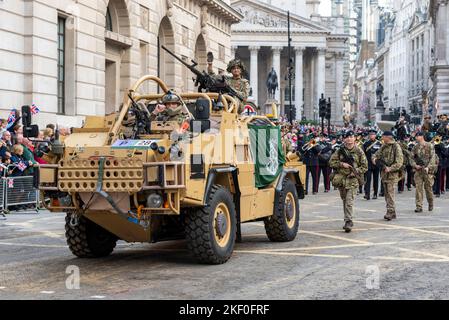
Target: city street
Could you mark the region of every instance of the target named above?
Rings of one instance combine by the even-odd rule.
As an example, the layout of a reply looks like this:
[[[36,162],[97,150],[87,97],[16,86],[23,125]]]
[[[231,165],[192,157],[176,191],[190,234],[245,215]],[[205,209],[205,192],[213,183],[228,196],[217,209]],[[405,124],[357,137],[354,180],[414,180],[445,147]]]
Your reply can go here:
[[[315,196],[308,196],[301,203],[301,218],[300,231],[295,241],[288,243],[272,243],[267,240],[262,222],[243,225],[243,243],[237,244],[232,258],[224,265],[213,266],[197,264],[190,256],[183,241],[175,241],[153,244],[128,244],[120,241],[110,257],[99,259],[76,259],[66,246],[64,232],[64,215],[43,212],[39,214],[9,214],[6,221],[0,221],[0,299],[237,299],[449,299],[449,289],[449,194],[436,199],[434,213],[414,214],[414,190],[397,196],[398,220],[390,222],[383,221],[385,204],[383,198],[367,201],[359,194],[356,203],[357,219],[352,233],[344,234],[341,201],[333,190],[329,195],[321,192]],[[80,289],[68,289],[65,284],[74,266],[78,267],[80,274]]]

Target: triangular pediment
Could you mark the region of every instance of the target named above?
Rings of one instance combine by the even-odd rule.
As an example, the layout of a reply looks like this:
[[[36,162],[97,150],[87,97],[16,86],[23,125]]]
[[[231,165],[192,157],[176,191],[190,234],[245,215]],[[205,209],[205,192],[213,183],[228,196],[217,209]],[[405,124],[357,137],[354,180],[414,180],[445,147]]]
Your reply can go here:
[[[420,25],[423,23],[427,22],[428,18],[428,14],[425,8],[418,8],[413,16],[413,17],[410,23],[408,30],[411,30]]]
[[[287,28],[287,12],[281,9],[263,2],[261,2],[254,0],[236,0],[230,2],[233,8],[244,16],[243,20],[239,23],[232,26],[232,29],[236,31],[241,30],[263,30]],[[290,26],[293,31],[320,32],[331,32],[326,27],[312,20],[290,13]]]

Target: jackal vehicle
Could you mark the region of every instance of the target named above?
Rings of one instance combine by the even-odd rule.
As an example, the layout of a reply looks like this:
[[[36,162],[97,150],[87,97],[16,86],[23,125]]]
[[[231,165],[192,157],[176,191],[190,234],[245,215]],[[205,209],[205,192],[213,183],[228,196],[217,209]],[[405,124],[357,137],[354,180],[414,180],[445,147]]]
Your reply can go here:
[[[251,221],[264,221],[266,232],[271,241],[292,241],[297,234],[299,223],[299,199],[304,197],[303,183],[305,175],[304,165],[294,156],[285,157],[281,147],[280,128],[265,116],[242,116],[237,114],[237,103],[233,97],[216,93],[183,93],[179,95],[189,108],[191,119],[188,125],[154,120],[147,124],[149,109],[170,90],[158,77],[146,76],[138,80],[125,97],[122,108],[119,113],[103,117],[88,117],[83,127],[74,130],[64,141],[63,150],[53,164],[41,165],[37,182],[44,197],[51,199],[47,206],[51,212],[66,212],[66,237],[70,250],[78,257],[101,257],[111,254],[118,240],[129,242],[154,242],[185,238],[189,249],[201,263],[222,264],[230,258],[236,241],[241,241],[240,224]],[[155,82],[163,93],[139,94],[137,90],[147,81]]]

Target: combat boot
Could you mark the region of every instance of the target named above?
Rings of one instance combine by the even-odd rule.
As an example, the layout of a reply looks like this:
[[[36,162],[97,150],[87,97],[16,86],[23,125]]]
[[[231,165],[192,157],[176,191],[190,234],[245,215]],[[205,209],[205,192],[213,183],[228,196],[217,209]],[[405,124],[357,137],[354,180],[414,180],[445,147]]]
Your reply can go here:
[[[419,213],[423,212],[423,209],[421,208],[416,208],[415,211],[415,213]]]
[[[431,212],[433,211],[433,204],[429,204],[428,211]]]
[[[394,218],[393,217],[391,213],[389,212],[387,212],[387,213],[384,217],[385,220],[390,221]]]
[[[377,198],[377,194],[374,194],[372,198],[374,200],[378,199]]]
[[[346,221],[344,226],[343,228],[347,234],[348,233],[351,232],[353,226],[353,222],[351,221]]]

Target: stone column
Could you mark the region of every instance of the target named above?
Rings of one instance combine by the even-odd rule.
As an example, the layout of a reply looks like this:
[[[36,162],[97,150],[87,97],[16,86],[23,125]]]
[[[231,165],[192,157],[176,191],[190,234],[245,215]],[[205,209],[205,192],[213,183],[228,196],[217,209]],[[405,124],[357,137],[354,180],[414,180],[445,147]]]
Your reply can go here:
[[[249,47],[250,53],[250,85],[252,89],[253,96],[255,104],[258,105],[258,54],[260,47],[258,46],[251,46]]]
[[[303,52],[305,48],[301,47],[295,47],[295,54],[296,52],[295,61],[295,94],[296,116],[296,120],[301,120],[301,117],[303,109]]]
[[[315,83],[316,89],[315,93],[316,95],[314,108],[318,111],[318,107],[319,99],[321,98],[321,94],[324,94],[324,98],[328,98],[326,97],[325,86],[325,80],[326,82],[325,75],[325,57],[326,49],[324,48],[317,48],[316,71],[316,81]],[[319,115],[317,112],[317,120]]]
[[[278,79],[279,87],[275,94],[275,98],[278,103],[280,103],[280,94],[281,74],[281,67],[280,56],[281,50],[284,48],[280,47],[272,47],[272,55],[273,67],[277,75]]]
[[[237,48],[238,50],[238,46],[231,46],[231,60],[234,59],[235,59]]]
[[[337,122],[341,121],[342,117],[342,110],[343,106],[342,101],[342,97],[344,86],[343,82],[344,72],[343,68],[345,53],[343,52],[336,52],[335,57],[336,69],[335,74],[336,88],[336,92],[335,101],[332,101],[331,119],[331,123],[334,124]]]

